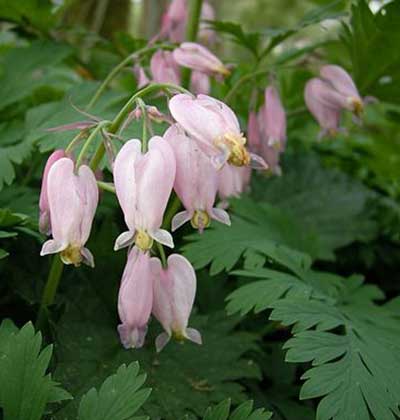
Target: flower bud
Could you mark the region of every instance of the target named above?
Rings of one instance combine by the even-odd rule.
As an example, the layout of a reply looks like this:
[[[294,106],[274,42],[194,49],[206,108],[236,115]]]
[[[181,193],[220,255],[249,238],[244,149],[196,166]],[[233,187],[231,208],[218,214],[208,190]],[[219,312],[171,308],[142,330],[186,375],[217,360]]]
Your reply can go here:
[[[217,171],[209,159],[198,147],[195,141],[184,134],[183,130],[176,125],[169,128],[163,136],[171,146],[174,152],[176,163],[176,175],[174,184],[174,188],[176,193],[185,207],[185,211],[177,213],[172,220],[172,231],[174,231],[185,223],[190,220],[193,227],[197,229],[201,232],[208,226],[213,219],[225,224],[230,225],[230,219],[228,214],[223,210],[214,207],[218,183],[218,178]]]
[[[235,166],[246,166],[251,163],[262,167],[266,167],[265,163],[256,156],[248,152],[245,146],[247,140],[240,131],[238,120],[233,111],[224,103],[214,98],[204,95],[199,95],[195,98],[186,94],[177,94],[169,102],[169,108],[173,117],[186,132],[195,140],[199,147],[206,155],[210,157],[215,167],[220,168],[227,162]]]
[[[65,151],[63,150],[55,150],[49,157],[46,163],[43,174],[42,181],[39,203],[39,207],[40,211],[39,216],[39,229],[42,234],[51,235],[51,228],[50,211],[48,199],[47,185],[48,177],[49,172],[52,165],[60,159],[66,156]]]
[[[137,88],[140,89],[150,83],[150,81],[145,72],[142,66],[138,65],[135,65],[133,68],[134,75],[136,76],[137,82]]]
[[[168,268],[162,268],[159,258],[151,258],[152,272],[154,276],[153,287],[153,304],[152,313],[162,325],[165,331],[157,337],[156,342],[157,351],[161,351],[172,337],[179,341],[188,339],[198,344],[202,344],[201,335],[197,330],[187,327],[196,292],[196,277],[195,272],[189,261],[181,255],[173,254],[168,257]]]
[[[80,166],[75,174],[74,162],[70,159],[65,157],[56,161],[51,167],[48,173],[47,186],[47,195],[50,212],[52,239],[44,242],[41,252],[41,256],[58,252],[64,264],[71,264],[78,266],[83,262],[90,266],[94,267],[94,258],[88,249],[84,247],[89,237],[92,224],[98,202],[99,194],[95,176],[90,168],[85,165]]]
[[[176,166],[174,154],[167,141],[160,137],[156,136],[149,140],[149,150],[145,153],[141,153],[141,142],[136,139],[131,140],[124,144],[115,159],[113,173],[117,197],[124,214],[125,221],[129,230],[123,233],[117,238],[114,249],[116,250],[128,246],[134,242],[139,249],[145,251],[151,248],[154,240],[173,248],[173,240],[170,233],[160,228],[162,223],[164,212],[174,183]]]
[[[178,64],[185,67],[211,75],[219,75],[226,76],[230,74],[230,72],[219,59],[206,48],[199,44],[191,42],[186,42],[181,44],[178,48],[173,51],[173,57]]]
[[[118,312],[122,323],[118,326],[118,330],[122,344],[126,348],[139,348],[143,346],[147,330],[147,326],[151,313],[153,298],[153,277],[150,264],[150,257],[148,253],[140,252],[138,248],[134,247],[129,253],[127,263],[124,270],[120,287],[118,299]]]

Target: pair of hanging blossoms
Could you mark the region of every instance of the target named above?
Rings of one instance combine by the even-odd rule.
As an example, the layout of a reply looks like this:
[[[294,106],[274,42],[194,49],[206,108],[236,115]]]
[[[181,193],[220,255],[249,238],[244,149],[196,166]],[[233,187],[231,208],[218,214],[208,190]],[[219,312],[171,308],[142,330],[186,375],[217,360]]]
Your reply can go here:
[[[212,219],[230,225],[229,213],[214,205],[218,192],[225,189],[227,196],[235,183],[236,169],[250,171],[249,164],[253,162],[259,167],[266,167],[265,161],[246,150],[246,140],[241,132],[237,118],[232,110],[222,102],[205,95],[176,94],[169,102],[169,108],[174,121],[162,137],[154,136],[148,142],[132,139],[125,143],[117,155],[112,165],[115,190],[128,229],[117,237],[114,250],[129,247],[127,263],[122,278],[118,300],[118,310],[121,322],[118,328],[122,344],[127,348],[137,348],[143,345],[151,313],[161,323],[165,331],[156,340],[157,350],[161,350],[171,337],[181,340],[186,339],[201,344],[200,332],[187,327],[196,292],[196,274],[189,261],[179,254],[172,254],[166,260],[162,246],[174,248],[173,235],[162,227],[164,215],[173,188],[185,208],[172,218],[172,232],[188,221],[200,232],[209,225]],[[95,175],[87,165],[77,163],[63,151],[56,151],[50,156],[44,172],[40,203],[42,231],[53,236],[43,246],[41,255],[59,253],[63,263],[79,266],[82,262],[94,267],[94,258],[86,246],[99,198]],[[157,246],[162,260],[151,255]]]

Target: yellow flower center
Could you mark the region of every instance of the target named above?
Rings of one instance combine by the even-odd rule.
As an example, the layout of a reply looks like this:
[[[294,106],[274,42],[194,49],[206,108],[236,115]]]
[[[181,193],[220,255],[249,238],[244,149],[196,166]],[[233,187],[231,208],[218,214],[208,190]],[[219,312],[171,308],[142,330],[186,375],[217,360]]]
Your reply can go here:
[[[242,135],[240,135],[229,133],[225,133],[222,138],[216,140],[215,143],[216,146],[223,146],[228,148],[229,152],[228,163],[238,167],[243,166],[248,166],[250,162],[250,155],[245,146],[246,142],[246,138]]]
[[[356,116],[360,117],[363,111],[363,105],[362,101],[357,98],[351,98],[351,103],[353,107],[353,111]]]
[[[81,262],[82,262],[81,247],[74,245],[69,245],[67,248],[60,253],[61,260],[62,260],[64,264],[68,264],[66,265],[72,264],[76,267],[80,266]]]
[[[152,247],[153,243],[153,240],[145,231],[139,230],[136,233],[134,238],[136,246],[143,251],[147,251],[148,250]]]
[[[196,210],[194,213],[193,217],[191,219],[191,224],[195,229],[199,229],[201,230],[209,226],[210,224],[210,218],[207,212],[202,210]]]
[[[172,330],[172,336],[176,341],[181,342],[185,341],[185,339],[186,339],[181,330],[175,329],[177,330]]]

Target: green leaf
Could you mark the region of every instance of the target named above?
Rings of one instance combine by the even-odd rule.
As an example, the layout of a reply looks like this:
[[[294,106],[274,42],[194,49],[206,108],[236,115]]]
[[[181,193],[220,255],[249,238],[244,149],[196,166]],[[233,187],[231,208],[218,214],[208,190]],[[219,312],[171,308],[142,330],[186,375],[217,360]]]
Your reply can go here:
[[[40,420],[48,403],[71,397],[66,392],[54,394],[58,384],[52,381],[51,376],[46,372],[52,353],[52,346],[48,346],[41,350],[42,339],[40,333],[36,333],[31,323],[26,324],[20,331],[7,320],[0,325],[0,405],[3,410],[5,420]]]
[[[70,55],[72,49],[66,45],[47,41],[34,41],[30,46],[11,49],[3,56],[2,64],[3,70],[0,80],[0,110],[30,96],[38,88],[49,85],[48,77],[52,77],[50,70]]]
[[[214,407],[209,407],[206,411],[204,415],[203,420],[269,420],[272,416],[272,412],[267,412],[263,409],[258,409],[253,412],[253,401],[247,401],[238,406],[232,413],[230,409],[231,403],[230,398],[221,402]]]
[[[146,374],[138,375],[139,367],[139,363],[132,363],[128,366],[122,365],[118,368],[117,373],[107,378],[101,386],[98,392],[93,388],[82,397],[79,408],[78,420],[127,420],[132,419],[133,414],[135,414],[147,399],[151,391],[150,389],[140,389],[146,378]]]
[[[55,8],[54,3],[49,0],[20,0],[15,2],[11,2],[7,0],[0,0],[0,17],[5,20],[9,20],[25,26],[32,26],[46,32],[55,24],[55,15],[54,10]]]
[[[400,5],[397,0],[384,5],[380,11],[374,15],[365,0],[358,0],[352,7],[351,27],[346,27],[343,37],[351,56],[356,83],[362,94],[375,96],[379,99],[398,103],[400,96],[400,77],[397,70],[400,64],[400,54],[398,46],[400,39],[398,28],[398,20],[400,16]],[[364,71],[368,65],[368,72]],[[373,51],[373,59],[370,58]]]
[[[245,33],[242,28],[241,25],[234,22],[220,21],[214,20],[216,21],[205,21],[214,31],[230,35],[232,40],[236,43],[246,48],[253,54],[257,57],[258,56],[259,46],[261,39],[261,34],[255,32]]]
[[[382,292],[374,286],[362,284],[362,279],[358,276],[345,279],[330,274],[308,270],[298,277],[274,274],[273,270],[263,269],[234,272],[247,277],[265,278],[263,280],[243,286],[229,296],[228,311],[233,312],[239,311],[246,314],[251,308],[261,310],[272,308],[270,319],[286,326],[293,326],[292,331],[295,335],[283,347],[288,350],[285,360],[296,363],[311,362],[315,365],[302,376],[306,381],[301,390],[300,399],[323,397],[318,406],[317,415],[318,420],[329,420],[369,418],[369,411],[375,419],[393,419],[399,415],[400,396],[400,326],[398,313],[376,305],[374,300],[383,298]],[[278,283],[281,289],[276,291]]]
[[[254,196],[261,200],[271,203],[281,211],[291,215],[302,227],[315,242],[315,250],[309,253],[316,258],[327,259],[334,259],[333,250],[348,245],[356,240],[365,241],[372,240],[377,233],[377,225],[367,208],[370,200],[374,198],[375,194],[360,182],[350,178],[338,170],[324,168],[315,154],[288,155],[284,160],[283,176],[274,178],[265,183],[260,177],[253,184]]]

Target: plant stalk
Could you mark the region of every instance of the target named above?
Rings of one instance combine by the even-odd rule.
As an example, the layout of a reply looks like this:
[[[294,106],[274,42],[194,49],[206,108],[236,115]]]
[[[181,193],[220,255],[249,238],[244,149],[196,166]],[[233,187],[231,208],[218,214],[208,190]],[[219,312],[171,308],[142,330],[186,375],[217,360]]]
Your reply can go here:
[[[186,33],[186,41],[191,42],[196,42],[199,27],[200,19],[202,4],[203,0],[190,0],[189,5],[189,13],[187,26]],[[181,74],[182,86],[188,89],[190,86],[191,70],[187,68],[182,68]]]

